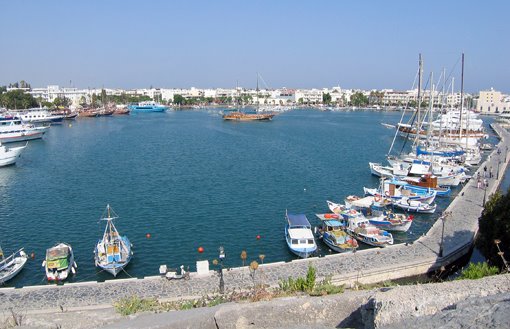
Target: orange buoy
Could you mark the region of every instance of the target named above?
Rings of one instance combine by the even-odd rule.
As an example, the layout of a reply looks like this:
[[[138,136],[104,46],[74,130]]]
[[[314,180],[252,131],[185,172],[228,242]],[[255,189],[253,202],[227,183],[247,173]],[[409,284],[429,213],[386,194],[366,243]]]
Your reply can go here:
[[[256,237],[257,240],[260,240],[261,238],[260,234],[259,236],[258,234]]]
[[[151,234],[149,233],[147,233],[146,236],[147,239],[150,239],[151,238]]]
[[[30,255],[31,259],[35,259],[35,254],[33,251]]]
[[[204,248],[200,246],[199,248],[198,246],[198,251],[199,253],[203,253],[204,252]]]

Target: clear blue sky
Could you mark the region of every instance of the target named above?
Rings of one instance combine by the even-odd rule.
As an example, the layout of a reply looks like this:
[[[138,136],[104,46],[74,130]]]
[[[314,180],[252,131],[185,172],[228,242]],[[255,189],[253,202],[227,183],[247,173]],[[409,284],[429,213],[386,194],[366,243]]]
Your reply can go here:
[[[433,70],[436,77],[443,68],[460,77],[460,53],[466,53],[465,90],[473,92],[491,87],[509,93],[510,61],[510,1],[312,1],[284,0],[254,1],[117,1],[3,1],[1,5],[0,34],[0,85],[24,79],[36,87],[54,84],[84,88],[91,87],[133,88],[156,87],[210,88],[242,86],[255,88],[257,71],[270,88],[286,87],[295,88],[329,87],[339,85],[343,88],[377,88],[410,89],[417,69],[418,53],[423,53],[425,74]]]

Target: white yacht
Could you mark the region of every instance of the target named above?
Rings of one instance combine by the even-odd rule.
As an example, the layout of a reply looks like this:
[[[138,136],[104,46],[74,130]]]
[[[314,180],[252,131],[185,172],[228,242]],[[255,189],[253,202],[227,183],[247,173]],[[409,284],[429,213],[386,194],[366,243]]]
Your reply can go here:
[[[22,152],[26,147],[27,145],[16,147],[14,147],[8,148],[1,144],[1,141],[0,144],[0,167],[14,164],[16,161],[20,156]]]
[[[40,139],[49,128],[49,126],[43,126],[37,127],[32,124],[28,124],[24,123],[19,117],[7,116],[0,116],[0,142],[3,143],[24,141],[36,139]]]
[[[63,119],[64,119],[64,115],[53,115],[51,112],[44,108],[30,108],[32,109],[27,109],[15,113],[16,116],[21,118],[23,122],[34,123],[34,124],[43,123],[62,123]]]

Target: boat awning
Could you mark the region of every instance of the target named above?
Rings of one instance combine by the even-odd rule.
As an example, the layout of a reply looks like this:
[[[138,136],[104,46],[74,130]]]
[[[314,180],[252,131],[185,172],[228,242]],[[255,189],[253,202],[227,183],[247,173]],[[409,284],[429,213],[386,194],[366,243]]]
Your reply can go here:
[[[341,227],[345,226],[345,224],[337,220],[326,220],[323,222],[326,226],[331,227]]]
[[[310,229],[302,228],[295,228],[293,229],[289,229],[289,231],[288,232],[291,239],[314,239],[312,231]]]
[[[310,224],[305,214],[289,214],[288,212],[287,216],[288,220],[290,226],[305,226],[309,227],[311,225]]]
[[[368,196],[363,198],[350,202],[353,206],[364,208],[369,208],[372,204],[374,200],[374,197],[372,196]]]

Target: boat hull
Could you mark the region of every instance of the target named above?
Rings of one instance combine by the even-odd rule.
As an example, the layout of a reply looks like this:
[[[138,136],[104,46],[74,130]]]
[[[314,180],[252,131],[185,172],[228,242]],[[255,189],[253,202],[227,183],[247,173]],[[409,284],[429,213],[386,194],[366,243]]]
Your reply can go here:
[[[15,163],[20,156],[22,152],[26,147],[26,146],[17,147],[13,148],[5,148],[2,146],[0,146],[0,167],[5,166],[11,165],[15,164]]]
[[[31,132],[11,133],[0,134],[0,142],[2,143],[19,142],[31,140],[40,139],[42,138],[45,132],[46,131],[29,131]]]
[[[0,266],[2,269],[0,272],[0,285],[10,280],[16,276],[23,268],[27,262],[28,258],[25,252],[21,250],[18,257],[15,257],[4,265]]]

